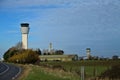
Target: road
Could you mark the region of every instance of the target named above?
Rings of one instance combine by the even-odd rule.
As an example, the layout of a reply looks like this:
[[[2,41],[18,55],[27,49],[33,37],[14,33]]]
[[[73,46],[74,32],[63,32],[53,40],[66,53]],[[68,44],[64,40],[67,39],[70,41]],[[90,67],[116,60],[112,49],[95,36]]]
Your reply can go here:
[[[12,80],[16,78],[20,73],[21,72],[21,68],[20,68],[16,66],[11,64],[1,63],[0,64],[0,80]]]
[[[10,68],[3,63],[0,63],[0,75],[1,75],[6,72],[6,71]]]

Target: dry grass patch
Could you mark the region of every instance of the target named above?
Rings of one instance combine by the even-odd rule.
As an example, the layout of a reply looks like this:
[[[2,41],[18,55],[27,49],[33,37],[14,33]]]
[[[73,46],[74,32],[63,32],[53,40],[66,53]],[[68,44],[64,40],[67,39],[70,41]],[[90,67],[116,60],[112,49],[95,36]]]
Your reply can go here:
[[[63,71],[65,70],[55,68],[55,69],[50,68],[46,67],[39,66],[41,70],[42,70],[47,74],[52,75],[63,78],[67,78],[71,80],[79,80],[80,78],[80,76],[75,73],[69,72]]]
[[[17,80],[24,80],[29,74],[32,69],[29,65],[25,65],[19,64],[18,67],[19,65],[22,69],[22,71]]]

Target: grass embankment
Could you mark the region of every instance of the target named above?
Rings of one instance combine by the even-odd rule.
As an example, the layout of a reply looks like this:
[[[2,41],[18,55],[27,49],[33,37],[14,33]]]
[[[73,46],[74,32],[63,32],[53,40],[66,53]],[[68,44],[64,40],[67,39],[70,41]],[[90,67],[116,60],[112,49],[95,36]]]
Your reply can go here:
[[[80,80],[81,72],[81,66],[84,66],[85,70],[85,78],[87,79],[93,77],[100,76],[101,74],[102,73],[109,69],[111,69],[112,66],[118,64],[120,64],[120,61],[76,61],[74,62],[41,62],[39,65],[41,66],[31,65],[24,65],[24,72],[22,74],[24,75],[18,80]]]
[[[46,68],[34,65],[23,65],[24,69],[24,71],[23,71],[21,76],[20,76],[18,80],[79,80],[78,76],[68,72],[64,72],[63,70],[58,69],[54,69]]]
[[[76,76],[81,76],[81,67],[83,67],[84,65],[85,75],[86,78],[98,76],[106,70],[110,68],[112,63],[113,63],[114,66],[114,63],[110,61],[73,61],[71,62],[41,62],[40,64],[41,66],[45,66],[55,68],[59,68],[59,67],[63,69],[64,71],[69,72],[76,74],[78,75]]]

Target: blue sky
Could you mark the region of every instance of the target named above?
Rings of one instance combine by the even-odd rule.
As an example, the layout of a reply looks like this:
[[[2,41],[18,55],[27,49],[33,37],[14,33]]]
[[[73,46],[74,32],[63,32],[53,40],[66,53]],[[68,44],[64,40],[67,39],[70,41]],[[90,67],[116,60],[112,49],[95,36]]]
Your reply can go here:
[[[2,57],[3,53],[8,49],[13,46],[18,42],[21,41],[20,23],[27,22],[30,24],[29,43],[29,48],[34,48],[47,49],[50,42],[52,42],[55,49],[63,49],[66,53],[77,54],[80,56],[86,55],[85,49],[89,47],[90,49],[91,47],[91,54],[97,56],[101,56],[110,57],[113,55],[119,55],[120,57],[120,4],[120,0],[0,0],[0,32],[1,36],[0,41],[0,57]]]

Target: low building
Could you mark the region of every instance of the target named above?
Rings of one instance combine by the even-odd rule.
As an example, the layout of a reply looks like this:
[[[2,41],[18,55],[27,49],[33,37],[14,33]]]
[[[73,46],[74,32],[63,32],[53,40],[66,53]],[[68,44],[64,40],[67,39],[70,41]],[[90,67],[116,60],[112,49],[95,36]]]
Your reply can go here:
[[[72,55],[40,55],[39,57],[41,62],[42,61],[73,61],[78,60],[78,56],[74,54]]]

